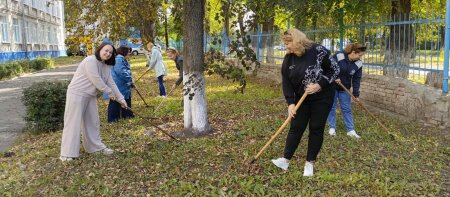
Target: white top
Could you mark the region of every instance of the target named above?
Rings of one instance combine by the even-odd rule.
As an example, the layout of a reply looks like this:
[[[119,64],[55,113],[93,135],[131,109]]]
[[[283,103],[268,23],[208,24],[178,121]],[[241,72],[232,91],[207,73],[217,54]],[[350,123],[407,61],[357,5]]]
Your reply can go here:
[[[167,69],[166,69],[164,64],[162,55],[158,48],[159,47],[154,46],[151,51],[151,55],[149,61],[148,60],[149,68],[150,69],[155,69],[155,71],[156,77],[162,76],[160,75],[167,76],[168,74]]]
[[[111,97],[116,97],[118,101],[125,101],[123,96],[118,89],[112,77],[111,72],[112,67],[96,59],[95,54],[87,57],[79,64],[77,69],[68,87],[68,92],[78,95],[83,96],[97,96],[97,90],[107,94]]]

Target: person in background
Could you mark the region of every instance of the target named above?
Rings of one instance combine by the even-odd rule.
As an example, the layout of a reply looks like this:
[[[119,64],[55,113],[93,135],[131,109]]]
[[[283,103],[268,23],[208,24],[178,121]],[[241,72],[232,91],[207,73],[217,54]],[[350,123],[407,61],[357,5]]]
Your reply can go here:
[[[164,85],[164,81],[163,78],[168,74],[165,65],[164,65],[162,56],[159,48],[154,45],[154,44],[150,42],[146,45],[148,52],[149,50],[148,70],[153,69],[155,70],[155,74],[158,81],[160,94],[158,95],[161,97],[166,97],[166,89]]]
[[[305,34],[297,29],[293,28],[288,30],[282,35],[282,39],[287,49],[282,65],[281,71],[282,75],[282,87],[284,95],[288,105],[288,114],[292,119],[289,132],[287,136],[283,157],[272,160],[272,163],[283,170],[287,170],[290,162],[300,142],[302,136],[307,126],[309,126],[309,132],[308,147],[303,176],[313,176],[313,167],[322,146],[325,126],[328,115],[332,106],[335,92],[331,85],[339,74],[339,68],[327,49],[324,47],[315,43],[307,38]],[[303,94],[308,94],[296,112],[295,106],[299,101]]]
[[[334,59],[338,62],[340,69],[339,77],[335,81],[341,83],[348,89],[353,88],[353,96],[357,98],[359,97],[359,91],[360,83],[362,75],[362,69],[363,63],[361,59],[365,53],[366,47],[360,44],[356,43],[351,43],[346,45],[344,51],[338,52],[334,55]],[[351,96],[338,85],[336,85],[336,91],[332,108],[328,116],[329,127],[330,127],[329,133],[332,137],[336,135],[336,112],[337,104],[338,100],[347,130],[347,135],[354,138],[361,138],[355,131],[351,108]]]
[[[117,101],[124,108],[128,107],[126,102],[123,96],[120,92],[112,78],[111,72],[111,68],[115,63],[116,51],[113,45],[109,43],[102,43],[95,52],[95,55],[88,56],[80,63],[67,89],[65,110],[64,117],[64,126],[61,145],[60,160],[65,161],[69,161],[79,157],[80,143],[81,132],[83,137],[83,146],[86,152],[90,153],[101,152],[107,155],[111,155],[114,151],[106,147],[100,137],[100,122],[97,101],[97,90],[107,94],[109,98]]]
[[[134,81],[133,81],[131,69],[130,65],[128,61],[131,55],[131,48],[126,46],[120,46],[117,50],[117,55],[115,59],[115,64],[112,70],[112,77],[122,95],[123,95],[128,107],[131,107],[131,89],[135,87]],[[118,121],[121,118],[133,118],[134,114],[130,110],[122,108],[120,103],[114,100],[110,99],[108,107],[108,122],[110,123]]]
[[[166,53],[169,58],[170,59],[174,61],[176,65],[176,67],[179,72],[179,76],[175,84],[173,84],[171,89],[175,88],[175,87],[180,85],[183,81],[183,58],[178,52],[175,48],[171,47],[169,47],[166,51]]]

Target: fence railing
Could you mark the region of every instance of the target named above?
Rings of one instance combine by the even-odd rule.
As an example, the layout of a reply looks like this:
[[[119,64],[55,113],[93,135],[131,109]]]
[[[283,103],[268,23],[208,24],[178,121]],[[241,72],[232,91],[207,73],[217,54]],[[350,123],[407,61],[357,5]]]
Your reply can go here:
[[[345,46],[347,43],[356,42],[366,45],[368,49],[364,57],[364,74],[384,75],[392,77],[401,77],[421,84],[425,84],[442,89],[445,94],[448,90],[443,83],[448,83],[449,74],[448,69],[444,63],[444,48],[449,46],[444,46],[445,19],[441,18],[439,13],[428,13],[424,16],[407,14],[397,15],[390,18],[379,18],[367,19],[370,23],[346,25],[336,27],[316,29],[303,29],[302,31],[311,39],[327,48],[333,53],[341,50],[341,46]],[[280,32],[272,33],[262,32],[258,31],[250,34],[252,41],[251,46],[254,50],[258,60],[263,63],[281,64],[283,58],[285,54],[285,48],[281,40]],[[209,37],[205,35],[205,51],[214,48],[217,50],[222,50],[226,55],[232,56],[225,41],[220,44],[211,44]],[[226,40],[224,35],[222,40]]]

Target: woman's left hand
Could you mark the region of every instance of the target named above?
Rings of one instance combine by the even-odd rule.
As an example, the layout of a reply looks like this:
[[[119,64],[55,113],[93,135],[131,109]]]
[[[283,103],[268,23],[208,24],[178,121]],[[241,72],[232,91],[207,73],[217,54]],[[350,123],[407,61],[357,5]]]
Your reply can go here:
[[[321,88],[319,84],[317,83],[313,83],[315,84],[308,84],[306,87],[305,92],[308,94],[313,94],[319,91],[320,91]]]

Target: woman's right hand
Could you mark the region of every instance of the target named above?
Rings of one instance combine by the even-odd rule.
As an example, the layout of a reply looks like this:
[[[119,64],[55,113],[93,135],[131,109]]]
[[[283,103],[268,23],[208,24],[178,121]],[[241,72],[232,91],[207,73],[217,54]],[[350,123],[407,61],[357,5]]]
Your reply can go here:
[[[118,102],[120,103],[122,108],[128,109],[128,106],[125,100],[122,100]]]
[[[290,117],[294,118],[296,114],[295,105],[294,104],[290,104],[288,107],[288,113],[289,117]]]
[[[115,102],[116,98],[115,94],[111,91],[111,92],[108,93],[108,95],[109,99],[114,100]]]

